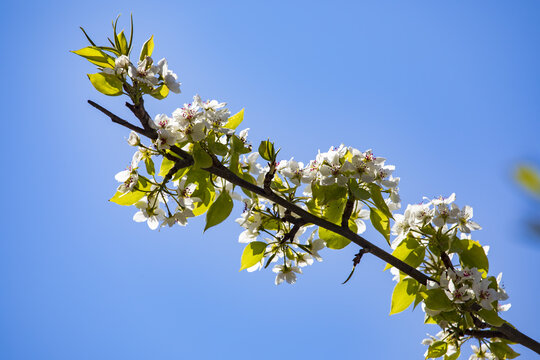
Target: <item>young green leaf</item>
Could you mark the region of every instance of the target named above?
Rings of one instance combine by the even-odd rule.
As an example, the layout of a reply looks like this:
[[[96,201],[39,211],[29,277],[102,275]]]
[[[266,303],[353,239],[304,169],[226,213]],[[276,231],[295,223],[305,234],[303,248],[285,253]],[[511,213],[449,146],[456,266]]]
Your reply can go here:
[[[209,207],[206,218],[206,225],[204,231],[224,221],[230,214],[232,210],[233,206],[233,202],[231,197],[227,191],[222,191],[214,203]]]
[[[378,209],[382,211],[388,218],[393,218],[392,214],[389,209],[381,193],[381,187],[375,184],[371,183],[369,184],[368,184],[372,200],[373,200]]]
[[[144,158],[146,159],[144,160],[147,173],[152,176],[153,175],[155,174],[155,168],[153,160],[149,157],[148,158]]]
[[[244,108],[237,113],[229,118],[227,122],[224,127],[226,128],[233,129],[233,130],[237,128],[243,120],[244,116]]]
[[[411,278],[403,278],[395,287],[392,296],[391,304],[391,308],[390,315],[392,315],[403,311],[408,308],[415,299],[419,287],[419,283],[415,280]]]
[[[167,97],[169,93],[169,91],[168,87],[164,84],[161,85],[152,91],[150,93],[151,96],[159,100],[161,100]]]
[[[163,177],[167,175],[168,173],[173,167],[175,163],[175,162],[172,161],[165,157],[163,157],[158,175]]]
[[[424,300],[424,302],[427,308],[433,310],[448,311],[453,309],[453,305],[451,301],[447,296],[445,292],[440,287],[435,289],[425,290],[420,293]]]
[[[489,262],[484,250],[482,246],[476,241],[468,239],[455,239],[452,243],[452,248],[458,253],[461,264],[466,267],[473,268],[475,267],[486,275],[489,269]]]
[[[275,161],[275,155],[276,157],[274,146],[275,145],[268,140],[266,141],[261,141],[258,151],[261,157],[266,160],[269,161]]]
[[[389,220],[386,214],[385,214],[380,210],[376,208],[370,208],[370,218],[371,222],[377,231],[379,231],[384,237],[390,246],[390,229]]]
[[[366,190],[360,187],[355,179],[349,179],[349,188],[355,199],[360,200],[366,200],[370,198],[370,193]]]
[[[490,349],[494,355],[496,355],[498,359],[513,359],[519,356],[520,354],[516,352],[507,344],[501,341],[499,342],[493,342],[489,345]]]
[[[504,324],[505,320],[499,317],[496,310],[490,310],[482,309],[478,311],[478,314],[489,324],[493,326],[500,326]]]
[[[126,37],[124,33],[124,30],[123,30],[117,35],[117,39],[120,53],[124,55],[127,55],[128,53],[128,45]]]
[[[326,246],[331,249],[335,249],[338,250],[343,248],[347,246],[350,242],[350,240],[329,230],[319,227],[318,233],[320,238],[326,242]],[[356,232],[357,230],[357,225],[353,220],[349,220],[349,227],[351,231]]]
[[[318,234],[320,238],[326,242],[326,246],[331,249],[335,249],[337,250],[342,249],[347,246],[350,242],[350,240],[344,237],[324,228],[319,227]]]
[[[139,178],[136,188],[140,190],[134,190],[126,193],[122,193],[117,191],[114,195],[109,201],[110,201],[123,206],[130,206],[136,203],[144,197],[151,188],[151,184],[142,178]]]
[[[447,343],[444,341],[435,341],[429,346],[427,354],[426,359],[433,358],[438,358],[446,354],[448,347]]]
[[[111,96],[117,96],[122,95],[123,92],[122,87],[123,83],[117,76],[109,74],[103,73],[97,73],[95,74],[88,74],[88,77],[94,87],[100,92],[106,95]]]
[[[397,247],[392,253],[393,256],[403,261],[409,265],[415,268],[419,266],[422,262],[424,258],[425,254],[425,248],[421,245],[419,241],[413,237],[409,236],[400,243]],[[387,264],[384,270],[386,270],[392,267],[390,264]]]
[[[102,51],[97,47],[91,46],[87,47],[74,51],[70,51],[86,59],[90,62],[100,67],[107,68],[115,68],[115,62],[113,58]]]
[[[149,40],[146,41],[143,45],[140,55],[140,61],[144,60],[145,57],[148,56],[150,57],[152,55],[154,47],[153,35],[152,35]]]
[[[198,167],[199,168],[207,168],[212,166],[213,162],[211,156],[201,147],[200,143],[195,143],[193,149],[194,166]]]
[[[328,185],[319,185],[316,181],[312,185],[312,192],[313,198],[317,205],[326,205],[331,202],[338,201],[345,201],[347,193],[346,187],[340,186],[338,184]]]
[[[253,241],[246,246],[241,257],[241,267],[239,271],[250,268],[256,264],[264,257],[264,253],[267,245],[267,243],[258,241]]]

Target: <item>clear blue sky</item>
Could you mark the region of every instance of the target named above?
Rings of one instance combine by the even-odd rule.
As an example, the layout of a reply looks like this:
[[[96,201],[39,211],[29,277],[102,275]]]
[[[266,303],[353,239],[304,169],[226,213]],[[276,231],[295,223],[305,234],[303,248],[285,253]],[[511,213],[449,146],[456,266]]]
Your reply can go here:
[[[94,90],[84,74],[95,71],[89,63],[67,51],[86,46],[79,25],[102,42],[110,33],[110,21],[121,12],[121,27],[127,27],[130,11],[134,15],[136,48],[151,34],[155,35],[155,58],[167,57],[183,84],[181,93],[161,102],[148,100],[150,112],[170,113],[195,94],[228,102],[233,112],[244,107],[252,143],[271,137],[282,149],[282,157],[306,161],[333,145],[345,144],[374,151],[396,165],[404,204],[427,197],[456,193],[458,205],[473,205],[476,220],[485,228],[475,238],[490,247],[491,274],[501,272],[513,306],[505,317],[526,333],[538,339],[539,242],[522,227],[534,206],[513,182],[511,173],[518,162],[540,160],[540,4],[535,1],[407,1],[323,2],[191,1],[147,2],[129,1],[50,2],[20,1],[0,4],[4,81],[1,92],[5,148],[1,184],[4,190],[0,250],[0,359],[276,359],[280,358],[347,359],[420,359],[425,349],[420,343],[427,332],[436,333],[436,327],[423,325],[421,310],[388,317],[393,282],[378,259],[366,256],[350,283],[342,286],[356,249],[352,246],[340,252],[324,250],[324,262],[308,268],[295,286],[273,285],[273,272],[238,273],[242,245],[236,242],[240,229],[232,220],[202,235],[203,222],[195,219],[188,227],[154,232],[131,220],[134,210],[107,202],[117,185],[113,175],[125,167],[133,150],[124,142],[129,132],[113,124],[85,103],[90,98],[129,118],[121,98],[107,98]],[[369,228],[366,237],[383,246],[384,240]],[[535,356],[518,346],[525,360]]]

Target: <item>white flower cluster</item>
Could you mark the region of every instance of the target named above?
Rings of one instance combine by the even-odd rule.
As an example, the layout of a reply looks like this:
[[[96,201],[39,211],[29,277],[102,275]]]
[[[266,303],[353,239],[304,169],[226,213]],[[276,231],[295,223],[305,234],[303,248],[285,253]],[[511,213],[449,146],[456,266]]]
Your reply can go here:
[[[224,108],[227,103],[220,103],[214,100],[203,102],[197,94],[193,99],[193,103],[185,105],[181,108],[176,109],[170,117],[164,114],[160,114],[155,117],[154,121],[150,123],[151,127],[157,130],[158,138],[155,142],[155,146],[160,150],[166,149],[177,143],[186,142],[197,142],[205,139],[209,129],[224,134],[232,134],[232,130],[223,127],[226,123],[230,115],[229,109]]]
[[[501,286],[502,273],[500,273],[496,279],[496,290],[489,278],[482,278],[482,274],[475,268],[463,268],[463,270],[454,270],[450,269],[443,271],[440,277],[439,284],[432,282],[428,282],[428,289],[439,288],[443,289],[448,298],[455,304],[462,304],[474,298],[479,305],[486,310],[493,310],[492,303],[496,301],[503,301],[508,299],[507,293]],[[506,311],[511,307],[509,303],[504,305],[499,305],[497,311]],[[428,315],[434,316],[440,312],[426,308],[425,310]]]
[[[342,145],[337,148],[331,147],[329,151],[324,153],[319,152],[315,160],[310,161],[307,166],[292,159],[279,161],[276,165],[276,172],[283,177],[283,181],[278,179],[280,185],[287,189],[296,189],[305,184],[303,192],[308,198],[313,196],[312,189],[314,183],[322,186],[337,185],[343,187],[347,186],[349,179],[354,179],[363,187],[369,183],[374,183],[382,187],[387,187],[390,195],[386,200],[389,209],[394,210],[400,207],[400,202],[397,185],[400,179],[392,177],[394,166],[384,164],[385,158],[376,158],[370,150],[363,152],[353,148]],[[318,252],[326,246],[323,239],[313,239],[317,231],[313,231],[306,243],[299,247],[299,236],[306,231],[306,227],[302,227],[290,242],[276,246],[286,234],[283,229],[273,229],[269,226],[270,218],[278,219],[283,217],[285,209],[272,203],[267,200],[258,198],[256,202],[251,198],[242,198],[247,210],[236,221],[245,229],[239,236],[239,243],[249,243],[257,240],[264,229],[266,234],[274,230],[273,239],[263,238],[266,243],[273,245],[267,248],[264,258],[257,264],[246,270],[251,271],[262,269],[265,258],[275,262],[283,258],[283,265],[275,265],[273,271],[277,273],[276,284],[280,284],[284,280],[290,283],[296,282],[296,274],[301,274],[301,267],[313,264],[313,258],[323,261]],[[263,167],[257,163],[258,153],[253,153],[243,159],[241,163],[242,168],[251,175],[259,186],[263,186],[265,176],[270,170],[270,166]],[[354,221],[357,227],[357,233],[363,233],[367,227],[362,219],[369,219],[369,210],[362,209],[363,203],[357,200],[354,207]],[[270,213],[264,209],[273,209]],[[298,204],[305,208],[304,203]]]
[[[171,91],[175,93],[180,93],[180,84],[177,80],[178,78],[176,74],[168,68],[167,60],[164,58],[158,62],[157,66],[153,64],[152,58],[147,56],[135,66],[134,66],[126,55],[122,55],[115,59],[115,65],[114,69],[106,68],[102,69],[105,73],[125,76],[126,74],[134,81],[147,85],[151,87],[157,86],[161,80],[167,87]]]
[[[455,194],[447,198],[441,197],[431,200],[426,203],[408,205],[403,215],[399,214],[394,215],[395,222],[392,228],[392,234],[397,236],[392,243],[392,248],[396,248],[407,235],[412,232],[418,234],[424,226],[431,224],[437,230],[441,229],[445,232],[460,230],[463,233],[469,233],[474,230],[480,230],[481,228],[477,223],[471,220],[473,213],[473,209],[467,205],[461,209],[454,203],[455,199]]]
[[[308,165],[304,166],[303,162],[297,162],[293,159],[286,161],[280,161],[277,167],[277,171],[290,180],[294,185],[298,186],[302,183],[307,184],[304,194],[311,194],[311,183],[316,180],[318,184],[325,186],[336,184],[340,186],[346,186],[350,179],[355,179],[364,184],[375,183],[383,188],[387,188],[390,194],[388,205],[391,211],[400,208],[400,198],[398,192],[398,186],[400,178],[394,178],[392,174],[396,167],[392,165],[385,165],[385,158],[374,156],[371,150],[367,150],[362,152],[352,147],[345,147],[343,144],[338,147],[331,147],[328,152],[318,153],[315,160],[311,160]]]

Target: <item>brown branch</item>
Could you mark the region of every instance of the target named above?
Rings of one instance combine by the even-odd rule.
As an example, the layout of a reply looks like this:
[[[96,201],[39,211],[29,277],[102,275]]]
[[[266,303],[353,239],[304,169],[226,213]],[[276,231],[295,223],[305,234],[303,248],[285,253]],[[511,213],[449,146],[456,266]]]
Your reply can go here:
[[[398,259],[354,232],[347,228],[333,223],[312,214],[278,195],[272,191],[268,192],[267,190],[249,182],[241,178],[227,168],[213,155],[213,166],[203,169],[230,182],[265,198],[281,206],[300,217],[307,223],[311,223],[340,235],[350,240],[361,247],[367,252],[371,253],[385,262],[395,267],[420,283],[426,285],[428,280],[434,280],[415,268]],[[540,354],[540,344],[535,340],[522,333],[506,323],[499,327],[492,327],[503,335],[498,337],[518,343]],[[112,121],[148,137],[152,139],[157,139],[157,133],[152,129],[141,129],[120,118],[92,101],[88,102],[95,107],[111,118]],[[165,157],[173,161],[186,161],[192,165],[193,159],[189,153],[173,145],[170,150],[182,158],[181,160],[170,155]],[[141,101],[140,109],[132,110],[144,126],[145,122],[149,117],[144,108]],[[128,107],[133,106],[129,103]]]
[[[125,120],[112,113],[98,104],[88,99],[88,103],[109,117],[113,122],[121,125],[126,127],[131,130],[150,138],[155,138],[155,136],[149,131],[132,124]]]
[[[503,338],[507,339],[505,335],[501,332],[496,330],[465,330],[461,333],[464,335],[467,335],[482,339],[483,338]]]
[[[150,116],[147,112],[144,107],[144,102],[142,98],[140,98],[139,101],[134,104],[131,104],[127,102],[125,104],[133,113],[140,121],[143,126],[145,130],[149,131],[154,130],[150,127],[150,123],[152,120]]]
[[[443,263],[447,269],[450,269],[455,272],[454,266],[453,265],[449,257],[446,253],[447,252],[441,251],[441,258],[443,262]]]
[[[342,227],[348,229],[349,227],[348,223],[350,218],[351,217],[354,206],[354,197],[353,199],[350,193],[346,203],[342,217],[341,224]]]

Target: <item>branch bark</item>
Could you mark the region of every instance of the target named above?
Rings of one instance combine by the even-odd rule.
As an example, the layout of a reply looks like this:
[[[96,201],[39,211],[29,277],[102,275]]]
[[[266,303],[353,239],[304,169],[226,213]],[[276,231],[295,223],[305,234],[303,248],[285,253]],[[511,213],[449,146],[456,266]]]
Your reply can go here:
[[[223,165],[217,158],[213,156],[213,166],[202,169],[267,199],[281,206],[300,217],[306,223],[311,223],[340,235],[348,239],[385,262],[395,267],[420,283],[426,286],[428,280],[435,280],[426,275],[385,251],[349,229],[348,226],[334,224],[313,214],[290,202],[272,191],[268,191],[269,186],[262,188],[241,178]],[[126,104],[143,125],[145,129],[136,126],[120,118],[94,102],[89,100],[89,104],[96,108],[106,115],[113,121],[153,140],[157,139],[157,132],[148,125],[151,120],[141,100],[138,105]],[[540,354],[540,343],[539,343],[506,323],[499,327],[492,327],[493,330],[467,330],[465,334],[473,336],[484,334],[488,337],[499,337],[522,345]],[[179,159],[172,156],[166,156],[170,160],[179,162],[184,166],[188,164],[193,164],[193,157],[187,152],[173,145],[170,150],[183,159]],[[498,336],[490,336],[496,334]]]

